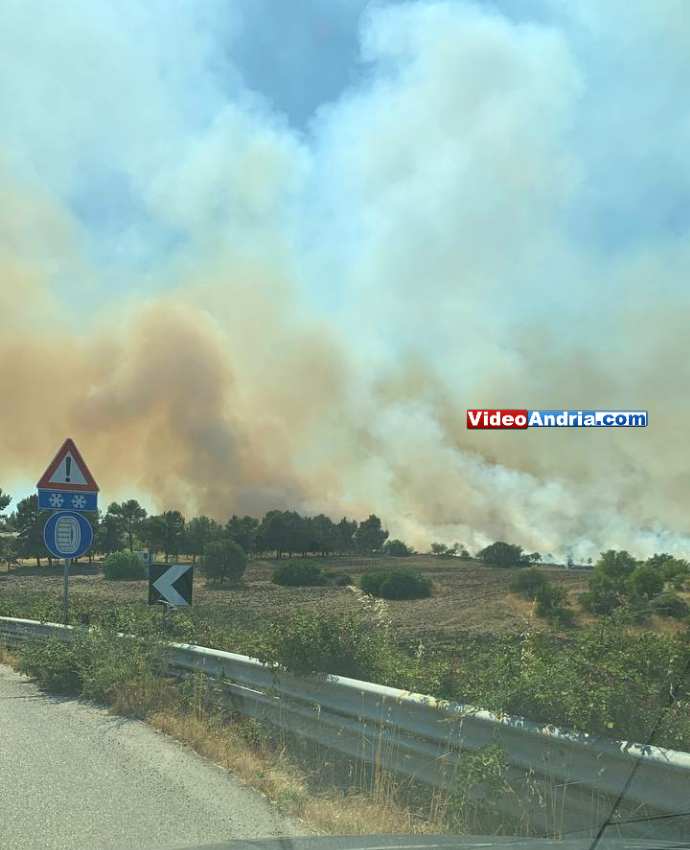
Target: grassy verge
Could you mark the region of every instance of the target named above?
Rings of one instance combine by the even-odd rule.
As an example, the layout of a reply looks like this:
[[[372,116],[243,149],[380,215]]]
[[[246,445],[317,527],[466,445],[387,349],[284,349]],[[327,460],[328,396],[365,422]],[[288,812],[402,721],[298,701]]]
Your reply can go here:
[[[650,739],[657,745],[690,752],[690,634],[659,634],[642,630],[611,617],[562,635],[529,628],[517,635],[487,635],[455,634],[443,644],[401,646],[396,640],[386,602],[357,594],[355,607],[345,615],[300,611],[285,617],[230,625],[225,617],[207,606],[176,613],[164,626],[159,613],[140,603],[109,605],[73,594],[72,622],[85,622],[157,640],[169,639],[248,654],[279,664],[299,674],[330,672],[430,694],[581,731],[643,743]],[[0,614],[43,620],[60,619],[59,602],[45,594],[22,592],[0,598]]]
[[[474,810],[460,822],[456,811],[449,815],[449,795],[439,795],[399,779],[385,771],[353,765],[335,754],[220,707],[207,677],[196,676],[180,681],[167,677],[160,666],[162,641],[121,640],[112,632],[99,629],[78,635],[74,641],[66,644],[56,639],[26,645],[16,654],[1,650],[0,658],[33,679],[46,691],[93,698],[110,706],[115,713],[138,718],[193,748],[196,752],[227,769],[272,800],[285,813],[302,820],[313,831],[335,834],[409,833],[438,833],[449,829],[478,829],[482,813]],[[501,828],[492,822],[491,832]]]

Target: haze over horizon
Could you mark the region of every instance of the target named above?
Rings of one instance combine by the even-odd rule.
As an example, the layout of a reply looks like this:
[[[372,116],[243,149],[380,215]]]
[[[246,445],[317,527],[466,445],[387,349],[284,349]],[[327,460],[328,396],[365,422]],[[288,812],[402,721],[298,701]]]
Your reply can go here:
[[[406,2],[236,0],[120,2],[8,2],[2,9],[0,84],[0,393],[4,414],[0,442],[0,486],[14,496],[27,495],[63,440],[73,436],[102,488],[102,503],[135,496],[154,510],[173,508],[220,517],[279,508],[362,518],[375,511],[392,534],[415,546],[459,540],[473,550],[500,538],[536,551],[586,558],[605,548],[690,553],[685,506],[690,496],[688,315],[690,254],[690,121],[684,108],[690,83],[690,17],[682,0],[579,0],[410,0]],[[497,432],[466,430],[466,408],[535,408],[647,408],[651,423],[646,429]]]

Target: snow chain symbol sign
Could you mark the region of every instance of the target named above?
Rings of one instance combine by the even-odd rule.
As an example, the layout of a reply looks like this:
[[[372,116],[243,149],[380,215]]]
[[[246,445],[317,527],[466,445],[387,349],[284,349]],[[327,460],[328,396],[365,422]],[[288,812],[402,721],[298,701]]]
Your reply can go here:
[[[93,538],[93,530],[86,518],[76,512],[68,511],[61,511],[52,515],[45,524],[43,536],[46,547],[54,557],[68,559],[76,558],[85,553],[90,548]]]

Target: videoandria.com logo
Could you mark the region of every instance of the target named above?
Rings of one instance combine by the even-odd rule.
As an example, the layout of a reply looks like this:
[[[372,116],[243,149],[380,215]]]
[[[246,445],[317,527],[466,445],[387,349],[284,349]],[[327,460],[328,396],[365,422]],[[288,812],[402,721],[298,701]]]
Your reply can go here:
[[[596,427],[613,428],[648,427],[648,412],[639,410],[537,410],[515,409],[467,409],[467,429],[516,429],[539,428],[575,428]]]

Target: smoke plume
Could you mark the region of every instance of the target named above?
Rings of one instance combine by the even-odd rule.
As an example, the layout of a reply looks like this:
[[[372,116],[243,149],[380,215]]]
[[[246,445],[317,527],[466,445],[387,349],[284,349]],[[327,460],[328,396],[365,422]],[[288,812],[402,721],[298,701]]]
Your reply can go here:
[[[688,316],[690,252],[690,127],[683,107],[690,78],[690,34],[683,4],[670,0],[565,4],[554,0],[488,5],[451,1],[359,4],[359,70],[338,96],[322,104],[302,127],[246,82],[236,39],[253,37],[241,5],[185,3],[120,3],[10,3],[4,11],[0,83],[0,315],[1,483],[36,480],[65,435],[76,438],[108,499],[136,495],[158,509],[176,508],[218,517],[283,508],[362,517],[375,510],[394,535],[422,548],[435,539],[475,547],[503,538],[540,551],[586,557],[605,547],[624,547],[641,554],[690,551],[685,505],[690,494]],[[651,412],[648,429],[479,432],[465,430],[466,407],[643,408]]]

